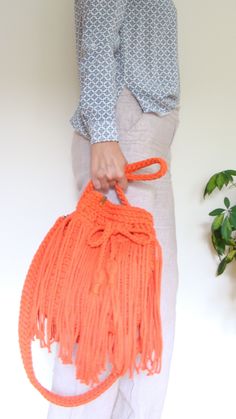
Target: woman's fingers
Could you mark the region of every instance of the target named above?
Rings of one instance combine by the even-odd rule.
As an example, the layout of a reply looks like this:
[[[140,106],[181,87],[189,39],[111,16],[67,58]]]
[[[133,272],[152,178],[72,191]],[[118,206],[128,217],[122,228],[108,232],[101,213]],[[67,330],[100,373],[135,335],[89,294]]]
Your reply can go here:
[[[124,167],[123,170],[119,170],[119,168],[117,172],[116,180],[120,187],[125,191],[127,190],[128,182],[124,171]]]
[[[95,188],[96,189],[104,193],[108,192],[110,187],[114,187],[116,182],[118,182],[122,189],[125,190],[127,189],[127,181],[124,169],[127,161],[121,150],[119,143],[115,141],[108,141],[92,144],[91,145],[91,178]]]

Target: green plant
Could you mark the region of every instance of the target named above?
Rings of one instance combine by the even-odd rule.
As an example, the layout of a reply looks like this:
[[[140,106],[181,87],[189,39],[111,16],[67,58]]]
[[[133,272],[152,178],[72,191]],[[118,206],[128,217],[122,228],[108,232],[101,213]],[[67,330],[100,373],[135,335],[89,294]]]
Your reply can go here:
[[[230,206],[231,204],[229,198],[225,196],[224,201],[225,208],[217,208],[211,211],[209,215],[214,217],[211,227],[211,240],[214,248],[220,260],[217,270],[216,275],[219,275],[223,273],[227,265],[236,259],[236,205]],[[211,176],[204,189],[203,198],[208,194],[209,196],[217,187],[220,191],[224,186],[235,187],[236,185],[233,181],[233,176],[236,176],[236,170],[226,170],[217,173]]]

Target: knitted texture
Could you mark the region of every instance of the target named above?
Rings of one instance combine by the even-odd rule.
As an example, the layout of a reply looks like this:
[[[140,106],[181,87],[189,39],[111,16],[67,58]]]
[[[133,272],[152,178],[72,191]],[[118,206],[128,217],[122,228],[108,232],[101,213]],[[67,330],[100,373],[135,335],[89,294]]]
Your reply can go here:
[[[134,371],[146,370],[148,375],[161,372],[162,334],[160,311],[160,300],[162,261],[162,250],[157,238],[152,214],[144,209],[133,206],[129,203],[121,187],[116,182],[115,189],[122,204],[111,203],[101,192],[94,189],[91,179],[80,198],[74,211],[67,215],[59,217],[46,235],[35,254],[29,268],[24,284],[21,297],[18,329],[20,349],[24,367],[30,381],[48,401],[63,406],[78,406],[96,398],[128,371],[132,379]],[[59,342],[59,356],[64,364],[73,363],[72,355],[74,344],[79,343],[75,359],[76,377],[92,388],[81,395],[64,396],[49,391],[39,383],[33,370],[31,341],[36,339],[40,340],[40,346],[51,352],[51,343]],[[125,165],[126,178],[130,181],[155,179],[164,175],[167,169],[166,160],[156,157]],[[136,170],[154,163],[161,164],[158,172],[134,174]],[[111,374],[101,382],[98,377],[106,368],[107,357],[112,365]]]

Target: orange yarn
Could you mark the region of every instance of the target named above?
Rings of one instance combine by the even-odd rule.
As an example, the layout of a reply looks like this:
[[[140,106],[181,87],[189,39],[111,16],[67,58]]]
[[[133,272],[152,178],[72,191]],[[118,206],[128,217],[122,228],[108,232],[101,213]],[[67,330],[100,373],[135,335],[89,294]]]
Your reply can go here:
[[[91,179],[72,213],[58,218],[45,237],[33,258],[26,277],[21,296],[18,331],[21,354],[25,370],[30,381],[47,400],[62,406],[78,406],[93,400],[113,384],[117,379],[128,371],[131,378],[134,371],[147,370],[148,375],[161,372],[162,342],[162,335],[160,311],[160,298],[162,263],[162,251],[156,235],[152,214],[142,208],[131,206],[120,186],[116,184],[115,189],[122,204],[111,203],[101,192],[94,189]],[[90,390],[83,394],[71,396],[63,396],[50,391],[41,385],[34,374],[32,359],[31,341],[36,338],[40,340],[40,347],[47,347],[50,353],[52,342],[59,342],[59,356],[63,363],[73,363],[72,356],[74,343],[79,343],[75,361],[76,369],[76,378],[91,386]],[[154,157],[126,165],[125,171],[128,181],[157,179],[164,175],[167,169],[166,161],[158,157]],[[154,173],[131,174],[136,170],[155,163],[160,163],[160,169]],[[112,366],[112,371],[104,381],[100,382],[98,377],[106,368],[107,356]]]

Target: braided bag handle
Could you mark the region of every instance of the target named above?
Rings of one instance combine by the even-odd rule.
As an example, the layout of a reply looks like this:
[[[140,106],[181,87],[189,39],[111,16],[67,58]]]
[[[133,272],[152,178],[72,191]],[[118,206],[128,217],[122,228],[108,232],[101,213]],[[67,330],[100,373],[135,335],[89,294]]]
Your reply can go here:
[[[159,178],[163,176],[166,172],[168,168],[165,160],[159,157],[152,157],[146,159],[126,164],[125,171],[126,177],[128,181],[143,180],[151,180]],[[123,205],[132,205],[128,201],[126,196],[123,190],[116,181],[115,186],[116,192],[120,200]],[[134,174],[133,172],[145,167],[152,165],[153,164],[160,164],[160,169],[153,173],[146,173]],[[93,182],[90,180],[85,191],[94,190]]]
[[[29,327],[30,311],[32,303],[32,283],[34,283],[34,278],[44,250],[58,226],[64,217],[63,216],[58,218],[57,222],[54,225],[48,232],[41,244],[32,261],[27,276],[22,294],[20,305],[19,319],[18,328],[20,349],[24,367],[28,377],[32,385],[49,401],[58,405],[66,407],[75,407],[87,403],[96,398],[109,388],[119,377],[119,375],[113,372],[102,382],[95,387],[80,395],[66,396],[60,395],[49,390],[42,386],[36,377],[33,366],[31,340]],[[126,165],[125,171],[129,181],[136,180],[150,180],[159,178],[165,174],[167,169],[167,165],[164,159],[157,157],[153,157]],[[143,174],[134,174],[133,172],[141,168],[154,164],[155,162],[161,165],[160,169],[154,173]],[[130,205],[128,202],[123,190],[117,183],[115,187],[119,198],[124,205]],[[92,182],[90,180],[86,189],[94,189]]]

